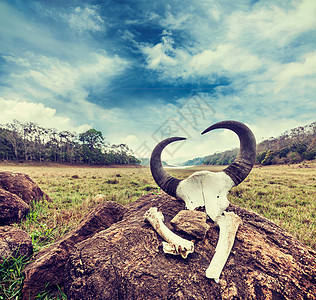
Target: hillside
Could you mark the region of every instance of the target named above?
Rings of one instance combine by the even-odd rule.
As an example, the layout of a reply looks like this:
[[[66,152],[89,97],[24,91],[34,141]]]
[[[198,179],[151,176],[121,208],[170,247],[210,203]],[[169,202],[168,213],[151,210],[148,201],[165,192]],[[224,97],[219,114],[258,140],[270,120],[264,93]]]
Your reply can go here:
[[[298,163],[304,160],[312,160],[316,158],[316,121],[303,127],[298,127],[285,132],[276,138],[272,137],[257,144],[257,163],[262,165],[279,164]],[[203,157],[194,158],[183,163],[184,166],[205,164],[208,165],[227,165],[234,161],[238,153],[238,148],[235,149],[219,152]]]

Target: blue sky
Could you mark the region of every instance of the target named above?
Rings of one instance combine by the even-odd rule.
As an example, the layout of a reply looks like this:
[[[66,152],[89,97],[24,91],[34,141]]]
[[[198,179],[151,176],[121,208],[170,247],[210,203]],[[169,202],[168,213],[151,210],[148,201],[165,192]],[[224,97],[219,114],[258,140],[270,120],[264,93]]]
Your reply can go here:
[[[232,148],[238,145],[238,140],[232,133],[222,130],[201,137],[199,133],[214,122],[231,119],[246,123],[254,132],[258,140],[278,135],[286,130],[315,121],[316,107],[316,0],[286,1],[206,0],[156,1],[85,1],[79,0],[57,1],[34,1],[0,0],[0,123],[6,123],[16,119],[23,121],[33,121],[42,126],[79,132],[92,128],[102,131],[107,141],[111,143],[128,143],[138,156],[147,156],[158,140],[170,136],[187,136],[189,141],[171,148],[165,156],[168,161],[178,161]]]

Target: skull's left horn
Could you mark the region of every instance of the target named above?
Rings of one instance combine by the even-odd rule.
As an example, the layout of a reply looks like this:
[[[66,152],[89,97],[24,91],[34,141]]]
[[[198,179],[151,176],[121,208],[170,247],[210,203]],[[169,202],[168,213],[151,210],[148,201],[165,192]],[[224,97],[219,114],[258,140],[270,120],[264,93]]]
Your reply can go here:
[[[247,126],[242,123],[235,121],[223,121],[215,124],[209,127],[201,133],[204,134],[212,130],[221,128],[225,129],[229,129],[233,131],[238,135],[240,142],[240,148],[236,160],[225,169],[222,171],[225,173],[233,180],[236,186],[240,183],[247,177],[251,170],[255,162],[256,156],[256,141],[254,136],[251,130]]]
[[[176,190],[178,185],[180,181],[179,179],[173,177],[165,171],[162,165],[161,158],[161,154],[164,148],[169,144],[176,141],[184,140],[187,138],[178,137],[174,137],[172,138],[168,138],[160,142],[154,149],[151,156],[150,163],[150,167],[152,175],[158,186],[168,194],[172,196],[176,197]]]

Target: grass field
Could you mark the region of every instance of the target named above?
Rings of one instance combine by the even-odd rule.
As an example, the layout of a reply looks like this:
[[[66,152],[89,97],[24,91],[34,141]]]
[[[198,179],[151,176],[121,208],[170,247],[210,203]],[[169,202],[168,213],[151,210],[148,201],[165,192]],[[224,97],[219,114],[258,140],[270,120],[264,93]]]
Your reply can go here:
[[[53,203],[45,202],[39,202],[33,205],[27,219],[18,226],[30,233],[34,241],[35,251],[39,250],[43,246],[53,242],[77,225],[82,217],[99,204],[94,198],[98,194],[105,194],[107,201],[116,201],[124,205],[133,201],[149,192],[160,192],[152,178],[149,168],[139,167],[109,167],[105,168],[61,166],[28,166],[0,165],[0,170],[26,173],[53,199]],[[316,162],[307,164],[255,167],[245,181],[237,187],[233,188],[229,195],[229,200],[233,203],[252,210],[270,219],[304,243],[316,250]],[[181,179],[185,178],[196,171],[210,169],[217,171],[222,167],[197,166],[186,169],[168,169],[169,173]]]
[[[54,242],[72,229],[79,223],[81,218],[98,205],[100,200],[93,198],[98,194],[104,194],[107,201],[116,201],[124,205],[133,201],[141,196],[150,192],[157,193],[161,192],[152,179],[149,168],[141,167],[106,167],[102,168],[90,167],[56,166],[33,166],[2,164],[0,168],[1,171],[21,172],[26,173],[50,196],[53,201],[49,202],[44,201],[33,204],[29,214],[25,220],[16,225],[29,233],[32,238],[35,252],[39,251],[42,247]],[[245,181],[237,187],[233,188],[228,197],[231,202],[254,211],[268,218],[283,228],[303,243],[316,250],[316,161],[305,164],[275,166],[255,167]],[[202,166],[185,169],[168,169],[169,173],[182,180],[197,170],[210,170],[219,171],[219,167]]]

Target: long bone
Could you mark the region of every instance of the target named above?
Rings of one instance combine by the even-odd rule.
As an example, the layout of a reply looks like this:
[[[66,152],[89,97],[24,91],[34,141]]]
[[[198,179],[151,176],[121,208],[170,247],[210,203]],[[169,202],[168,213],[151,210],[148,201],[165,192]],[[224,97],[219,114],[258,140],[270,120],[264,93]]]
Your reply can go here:
[[[161,154],[164,148],[169,144],[175,141],[183,140],[186,138],[177,137],[165,139],[156,146],[152,153],[150,164],[152,175],[158,185],[167,193],[172,196],[180,198],[184,201],[187,209],[193,210],[198,207],[205,206],[206,212],[211,219],[220,226],[220,237],[216,248],[216,252],[207,271],[206,276],[218,280],[221,272],[227,260],[233,244],[238,227],[234,217],[227,217],[227,214],[222,215],[229,205],[227,195],[230,189],[240,183],[247,177],[251,170],[255,161],[256,153],[256,143],[254,135],[248,127],[240,122],[232,121],[225,121],[214,124],[201,133],[204,134],[212,130],[220,128],[228,129],[233,131],[238,135],[240,142],[240,149],[235,161],[221,172],[216,173],[208,171],[196,172],[184,180],[180,180],[169,175],[163,168],[161,161]]]
[[[215,219],[215,223],[219,226],[220,230],[219,238],[212,261],[206,271],[206,277],[213,279],[218,283],[220,275],[225,265],[231,251],[239,225],[242,224],[241,218],[234,213],[225,211],[223,215],[220,216]]]
[[[183,258],[187,258],[187,255],[194,252],[194,243],[183,238],[177,235],[170,230],[166,226],[163,222],[164,221],[164,217],[162,213],[158,211],[157,207],[151,207],[144,215],[144,219],[148,221],[162,238],[168,243],[163,242],[163,251],[166,253],[176,255],[180,254]]]

